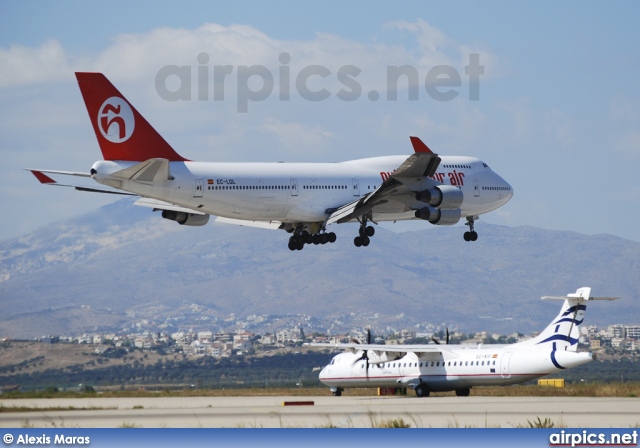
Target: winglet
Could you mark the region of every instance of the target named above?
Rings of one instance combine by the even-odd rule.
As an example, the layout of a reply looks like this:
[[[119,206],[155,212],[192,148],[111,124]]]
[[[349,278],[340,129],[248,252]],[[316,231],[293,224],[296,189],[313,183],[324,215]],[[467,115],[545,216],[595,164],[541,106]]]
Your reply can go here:
[[[38,180],[40,183],[45,184],[53,184],[57,183],[56,181],[51,178],[40,171],[36,170],[30,170]]]
[[[433,153],[420,138],[414,136],[410,136],[410,139],[413,146],[414,151],[417,153]]]

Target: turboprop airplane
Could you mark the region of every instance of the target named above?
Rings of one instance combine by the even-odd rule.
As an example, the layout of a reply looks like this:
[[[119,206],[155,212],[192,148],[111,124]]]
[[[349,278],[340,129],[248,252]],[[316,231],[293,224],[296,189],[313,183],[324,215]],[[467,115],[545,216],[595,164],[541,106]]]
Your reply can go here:
[[[543,300],[559,299],[564,301],[559,314],[537,337],[510,345],[482,345],[474,346],[433,344],[423,345],[388,345],[370,344],[370,332],[366,344],[355,343],[343,344],[308,344],[317,347],[339,347],[347,350],[335,356],[319,375],[320,381],[331,388],[334,395],[340,396],[345,388],[372,387],[408,387],[414,390],[418,397],[427,397],[432,392],[455,391],[457,396],[468,396],[473,386],[511,385],[524,382],[584,364],[595,359],[595,355],[590,352],[577,352],[581,324],[583,324],[587,302],[593,300],[615,300],[615,297],[590,297],[591,288],[583,287],[565,297],[547,296]]]
[[[469,230],[464,233],[465,241],[475,241],[478,236],[473,224],[480,216],[504,205],[513,195],[513,188],[482,161],[473,157],[450,156],[437,157],[418,137],[410,137],[415,154],[366,158],[338,163],[210,163],[190,161],[176,152],[110,82],[102,73],[78,73],[76,77],[104,159],[93,164],[89,172],[77,172],[34,169],[30,170],[42,184],[74,187],[78,190],[139,196],[135,204],[161,211],[161,217],[189,226],[204,226],[212,215],[237,224],[283,229],[291,234],[288,246],[290,250],[301,250],[305,244],[335,243],[336,234],[325,230],[332,223],[360,222],[359,231],[354,240],[356,247],[368,246],[376,230],[369,222],[421,219],[436,225],[453,225],[464,217]],[[86,177],[112,189],[96,188],[58,183],[47,174]]]

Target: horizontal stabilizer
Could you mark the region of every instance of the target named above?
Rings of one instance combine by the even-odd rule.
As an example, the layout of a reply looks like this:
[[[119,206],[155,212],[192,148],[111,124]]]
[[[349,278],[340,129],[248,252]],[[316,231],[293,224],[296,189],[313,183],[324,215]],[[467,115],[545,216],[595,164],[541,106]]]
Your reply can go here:
[[[73,188],[78,191],[91,192],[97,193],[112,194],[132,196],[138,196],[135,194],[122,192],[113,190],[101,189],[76,185],[59,183],[44,173],[83,177],[91,178],[91,175],[87,173],[81,173],[65,171],[44,170],[40,170],[28,169],[42,184],[56,186]]]
[[[56,184],[62,186],[73,187],[78,191],[98,193],[108,194],[112,194],[130,196],[139,196],[136,194],[117,191],[108,190],[92,188],[79,186],[66,185]]]
[[[67,171],[51,170],[29,169],[25,170],[31,171],[34,175],[40,182],[45,184],[52,183],[56,183],[54,180],[42,173],[53,174],[57,174],[61,175],[82,177],[91,178],[91,173],[75,172]]]
[[[570,293],[565,296],[544,296],[540,299],[545,300],[579,300],[577,301],[586,300],[586,301],[593,300],[615,300],[619,297],[591,297],[591,287],[583,287],[578,289],[575,293]]]

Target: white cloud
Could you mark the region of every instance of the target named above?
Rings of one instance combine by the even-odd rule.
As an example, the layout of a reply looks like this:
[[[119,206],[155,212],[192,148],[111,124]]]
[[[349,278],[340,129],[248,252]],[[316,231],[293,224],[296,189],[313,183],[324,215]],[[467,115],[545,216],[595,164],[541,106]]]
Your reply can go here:
[[[326,145],[334,136],[333,132],[328,131],[317,125],[313,126],[293,122],[285,123],[279,120],[272,118],[268,118],[261,127],[262,132],[274,135],[284,148],[299,151],[302,147],[306,150],[320,148]]]
[[[4,67],[0,72],[0,88],[5,88],[47,82],[56,82],[72,76],[72,70],[65,51],[57,40],[49,40],[37,49],[23,46],[13,46],[7,49],[0,48],[0,67]]]
[[[0,76],[0,87],[56,81],[72,76],[72,71],[99,71],[116,81],[149,83],[149,78],[153,79],[161,68],[168,65],[189,66],[195,86],[196,74],[199,66],[198,55],[205,52],[208,56],[209,75],[211,78],[214,65],[232,65],[235,71],[226,80],[234,86],[238,66],[262,65],[270,69],[278,86],[281,53],[288,53],[292,92],[294,94],[296,77],[305,66],[322,65],[332,72],[324,79],[316,75],[309,79],[310,88],[317,82],[335,94],[343,86],[337,78],[337,72],[342,67],[351,65],[359,68],[362,72],[356,77],[365,94],[371,90],[385,91],[387,86],[387,66],[409,65],[417,69],[420,77],[419,85],[423,88],[426,72],[437,65],[449,65],[458,70],[462,79],[466,79],[464,68],[472,51],[468,45],[454,43],[439,30],[419,18],[415,23],[403,22],[389,22],[385,28],[412,34],[419,48],[415,51],[399,45],[391,45],[369,42],[361,42],[326,33],[318,33],[313,40],[277,40],[250,26],[242,25],[225,26],[209,23],[195,29],[159,28],[142,34],[122,34],[114,37],[111,45],[99,54],[90,57],[68,54],[57,41],[47,41],[40,49],[17,46],[0,50],[0,65],[10,68]],[[496,58],[487,51],[482,51],[480,63],[485,67],[485,75],[492,71],[485,66],[495,63]]]

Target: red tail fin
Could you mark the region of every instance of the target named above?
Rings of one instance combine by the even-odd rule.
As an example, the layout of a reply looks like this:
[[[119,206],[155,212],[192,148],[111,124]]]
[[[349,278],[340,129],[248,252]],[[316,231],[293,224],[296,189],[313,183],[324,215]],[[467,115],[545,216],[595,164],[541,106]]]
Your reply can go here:
[[[124,97],[102,73],[87,73],[77,72],[76,76],[92,124],[102,153],[105,160],[142,161],[152,158],[163,158],[173,161],[187,161],[175,151]]]

